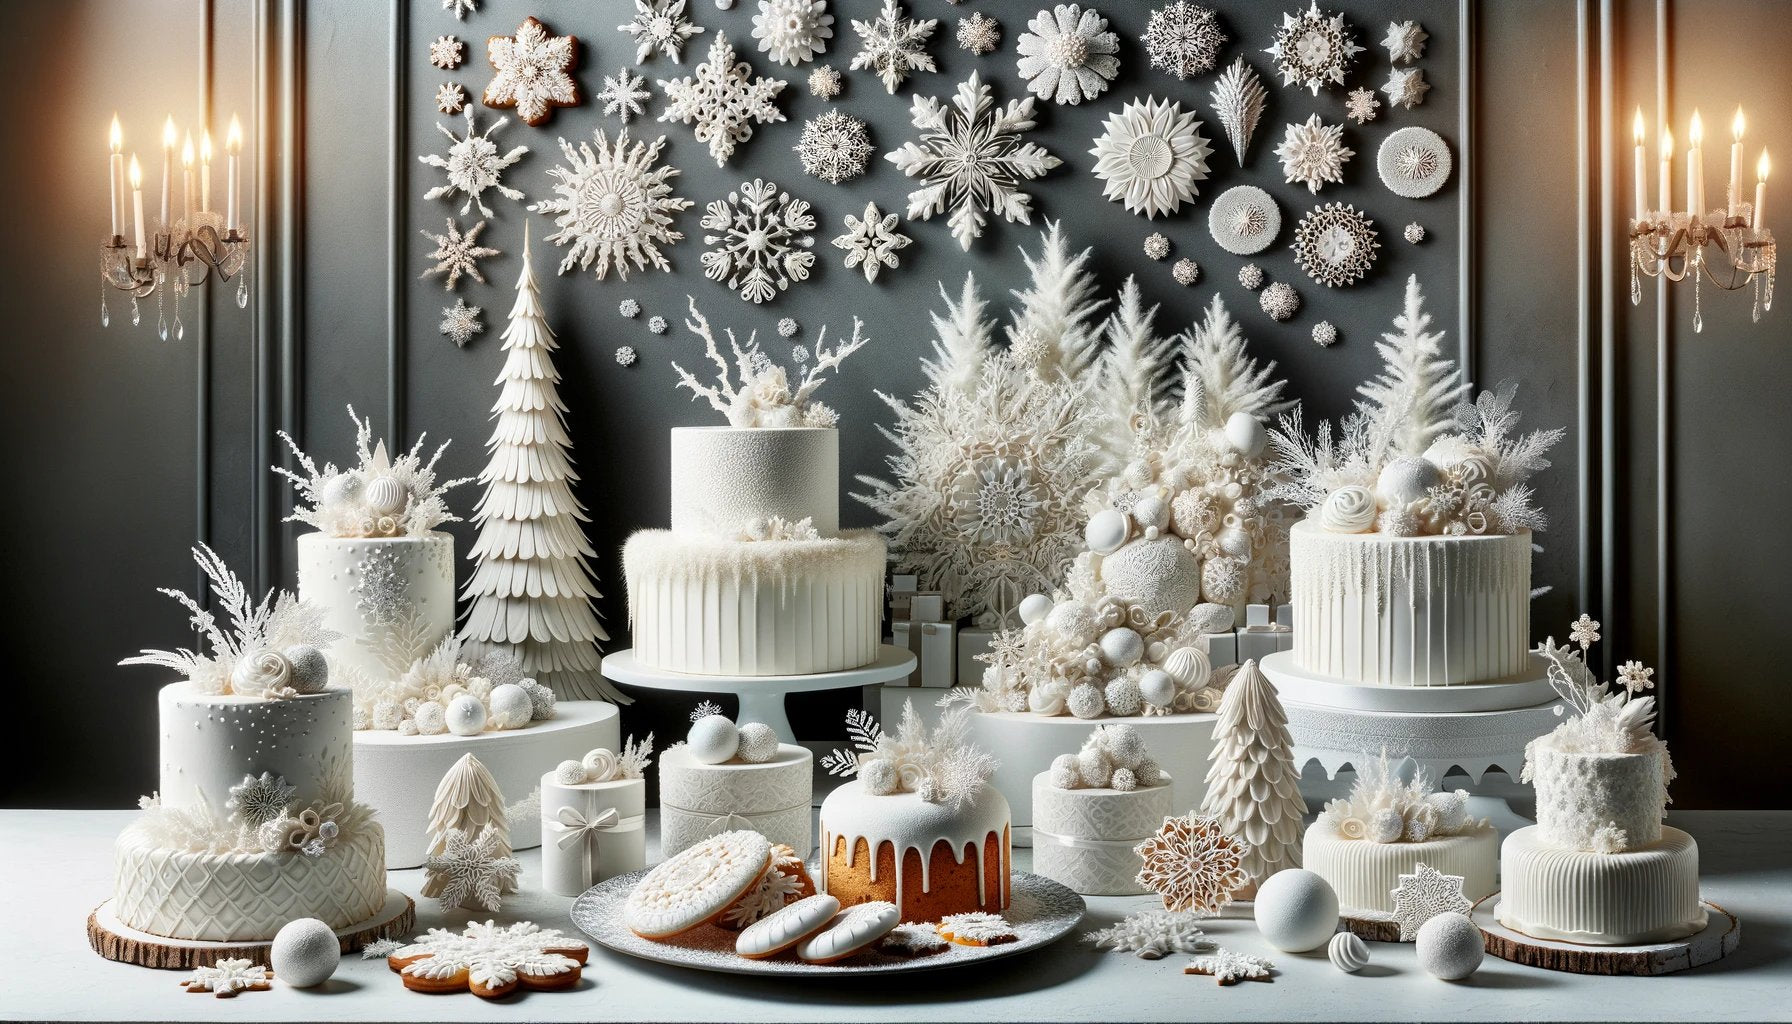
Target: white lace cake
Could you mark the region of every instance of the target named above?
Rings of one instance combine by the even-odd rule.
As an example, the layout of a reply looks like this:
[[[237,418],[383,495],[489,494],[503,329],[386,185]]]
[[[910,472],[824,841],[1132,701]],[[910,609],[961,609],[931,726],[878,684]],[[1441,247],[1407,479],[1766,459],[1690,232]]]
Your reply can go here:
[[[1136,847],[1160,828],[1164,819],[1174,815],[1171,780],[1148,754],[1139,731],[1128,725],[1099,726],[1078,754],[1060,754],[1049,771],[1035,775],[1032,784],[1032,839],[1034,872],[1057,881],[1084,895],[1136,895],[1149,891],[1136,880],[1142,863]]]
[[[314,532],[297,537],[298,587],[300,598],[325,609],[325,624],[343,637],[327,651],[334,662],[370,681],[395,679],[415,661],[427,655],[453,631],[455,610],[453,538],[445,532],[433,531],[417,536],[385,537],[336,537]]]
[[[775,844],[781,843],[805,854],[813,848],[812,810],[813,756],[805,746],[778,744],[770,758],[753,763],[732,754],[720,763],[704,763],[688,743],[671,747],[660,757],[661,855],[671,856],[717,833],[741,829],[759,832]]]

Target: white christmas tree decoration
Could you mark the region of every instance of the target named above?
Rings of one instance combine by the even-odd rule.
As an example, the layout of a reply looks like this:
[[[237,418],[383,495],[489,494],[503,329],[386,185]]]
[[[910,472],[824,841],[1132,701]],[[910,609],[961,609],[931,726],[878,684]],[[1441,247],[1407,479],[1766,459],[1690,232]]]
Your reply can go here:
[[[453,291],[463,273],[481,284],[487,283],[477,264],[483,258],[500,255],[500,250],[477,245],[477,238],[486,226],[486,220],[479,221],[463,235],[453,217],[446,220],[447,231],[440,235],[423,229],[422,234],[436,243],[436,247],[427,257],[438,262],[423,272],[422,277],[445,276],[445,288]]]
[[[635,12],[630,22],[619,26],[619,30],[635,38],[637,46],[636,61],[638,65],[645,62],[655,49],[675,62],[682,63],[682,49],[686,41],[706,30],[691,23],[686,14],[687,0],[634,0]]]
[[[1173,213],[1200,193],[1196,183],[1208,177],[1210,148],[1193,110],[1184,112],[1179,103],[1148,98],[1142,102],[1131,101],[1105,121],[1103,134],[1097,137],[1091,153],[1097,158],[1093,171],[1105,183],[1103,194],[1107,199],[1121,201],[1127,210],[1152,218]]]
[[[1355,153],[1342,144],[1343,125],[1324,125],[1317,114],[1312,114],[1304,123],[1286,125],[1284,139],[1276,151],[1282,165],[1286,183],[1303,183],[1313,193],[1317,193],[1325,183],[1342,181],[1342,167]]]
[[[677,385],[691,391],[693,400],[703,398],[734,427],[836,427],[838,414],[813,398],[831,371],[837,371],[842,362],[868,343],[861,321],[855,317],[852,339],[831,349],[826,347],[826,326],[818,333],[814,348],[814,365],[805,367],[802,378],[792,387],[786,369],[772,362],[757,343],[755,331],[742,345],[731,328],[726,329],[730,359],[725,356],[706,317],[697,309],[694,299],[689,299],[689,316],[684,326],[704,342],[706,358],[717,368],[716,385],[705,385],[675,361],[672,366],[680,378]]]
[[[563,138],[558,141],[567,164],[550,168],[547,175],[555,181],[554,197],[531,205],[529,210],[554,216],[558,230],[546,237],[550,243],[569,246],[557,272],[595,267],[594,276],[602,281],[612,268],[626,281],[630,268],[669,270],[670,265],[658,246],[673,244],[685,236],[671,227],[675,215],[693,205],[691,201],[672,194],[671,179],[681,173],[675,166],[654,166],[666,142],[663,135],[650,144],[639,140],[630,145],[629,130],[622,128],[612,149],[602,128],[594,132],[596,147],[582,140],[576,148]]]
[[[956,28],[956,39],[960,48],[974,55],[984,55],[995,51],[1000,43],[1001,33],[1000,24],[994,19],[980,12],[975,12],[969,19],[959,19]]]
[[[1032,198],[1019,188],[1023,181],[1040,177],[1062,162],[1043,148],[1026,140],[1025,134],[1035,126],[1031,96],[997,108],[989,88],[974,71],[958,88],[950,106],[930,97],[914,97],[910,119],[920,136],[919,144],[911,141],[884,156],[907,176],[921,180],[922,187],[908,193],[907,219],[929,220],[936,214],[946,214],[953,236],[966,252],[993,214],[1011,222],[1030,223]]]
[[[939,23],[934,19],[920,20],[907,18],[898,0],[884,0],[878,17],[872,21],[852,20],[852,26],[861,39],[860,49],[851,62],[850,69],[874,71],[891,95],[916,71],[937,71],[936,63],[924,47]]]
[[[1268,94],[1256,72],[1242,56],[1237,58],[1217,80],[1210,96],[1215,113],[1233,149],[1239,167],[1244,167],[1245,155],[1265,108]]]
[[[1409,109],[1423,102],[1424,95],[1431,87],[1424,79],[1422,68],[1393,68],[1381,89],[1382,93],[1387,97],[1390,104]]]
[[[1393,917],[1399,928],[1400,942],[1413,942],[1423,924],[1439,914],[1450,913],[1468,914],[1473,904],[1463,893],[1464,877],[1444,874],[1420,861],[1411,874],[1399,874],[1397,885],[1391,891],[1394,906]]]
[[[1391,64],[1412,64],[1423,56],[1426,41],[1430,36],[1416,21],[1406,20],[1398,22],[1390,22],[1382,45],[1388,52]]]
[[[776,183],[757,178],[743,184],[724,199],[710,202],[700,223],[707,232],[703,241],[711,248],[700,256],[706,277],[723,283],[746,301],[757,303],[767,302],[792,284],[806,280],[815,260],[811,232],[817,225],[808,203],[779,191]]]
[[[1365,88],[1352,89],[1347,95],[1346,104],[1346,115],[1359,126],[1375,120],[1380,103],[1376,98],[1373,90]]]
[[[444,775],[435,792],[429,812],[428,832],[430,840],[427,856],[434,858],[448,855],[456,832],[459,836],[458,850],[465,853],[469,839],[485,860],[507,859],[511,855],[503,796],[489,770],[473,754],[464,754]],[[452,867],[445,865],[441,872],[427,869],[421,895],[434,900],[454,888],[456,881]],[[516,892],[515,873],[512,869],[507,880],[497,879],[497,891],[501,893]]]
[[[1469,390],[1454,362],[1442,354],[1443,332],[1428,332],[1432,317],[1424,308],[1424,298],[1415,274],[1406,284],[1402,313],[1393,320],[1396,333],[1384,333],[1375,347],[1385,363],[1378,377],[1359,386],[1358,408],[1384,427],[1390,439],[1390,451],[1395,455],[1422,456],[1434,440],[1450,431],[1455,421],[1452,410]]]
[[[882,268],[895,269],[899,264],[897,253],[911,244],[913,240],[898,229],[900,215],[896,213],[882,214],[874,202],[868,202],[861,218],[849,213],[844,218],[845,232],[831,240],[834,246],[845,251],[844,265],[846,269],[859,268],[867,281],[873,284]]]
[[[1295,762],[1287,718],[1274,688],[1253,660],[1248,660],[1229,683],[1220,706],[1201,813],[1214,816],[1225,831],[1243,838],[1250,848],[1242,859],[1241,870],[1256,884],[1282,868],[1299,866],[1306,805],[1298,789],[1300,771]]]
[[[812,70],[808,79],[809,88],[811,95],[826,100],[831,100],[840,94],[843,80],[840,72],[831,66],[823,65]]]
[[[696,66],[694,76],[657,82],[668,102],[658,121],[693,124],[696,140],[706,144],[718,167],[724,166],[739,144],[752,138],[754,125],[785,121],[785,115],[774,104],[786,84],[782,80],[756,77],[749,62],[736,59],[736,52],[724,33],[718,32],[703,63]]]
[[[753,17],[752,37],[758,40],[758,50],[768,53],[775,63],[792,66],[807,62],[825,51],[833,32],[834,16],[827,12],[827,0],[758,0],[758,12]]]
[[[439,332],[451,340],[459,347],[463,347],[476,335],[484,331],[484,324],[481,318],[482,307],[469,305],[462,299],[457,299],[456,306],[443,308],[443,318],[439,326]]]
[[[453,35],[441,35],[431,42],[428,50],[430,64],[443,70],[452,70],[458,67],[464,59],[465,45]]]
[[[1174,406],[1165,384],[1179,339],[1160,336],[1155,331],[1156,304],[1146,308],[1137,282],[1129,275],[1121,288],[1115,311],[1105,324],[1107,347],[1103,350],[1096,383],[1097,409],[1100,418],[1099,443],[1111,464],[1123,463],[1131,454],[1142,433],[1148,433],[1174,414]]]
[[[508,649],[521,659],[524,671],[563,698],[632,702],[600,676],[597,643],[609,639],[591,603],[598,595],[588,560],[595,556],[581,525],[588,519],[571,489],[578,477],[570,456],[571,440],[564,423],[566,407],[558,392],[559,375],[551,357],[558,345],[541,306],[526,235],[523,263],[503,340],[506,359],[497,382],[502,388],[493,409],[494,430],[487,444],[490,459],[479,477],[486,490],[472,517],[480,532],[467,556],[478,563],[461,596],[470,603],[459,636],[470,643]]]
[[[1355,42],[1355,35],[1341,14],[1324,15],[1313,0],[1307,11],[1299,15],[1283,14],[1283,25],[1277,31],[1272,46],[1265,51],[1274,57],[1284,86],[1297,85],[1307,88],[1315,97],[1320,88],[1341,85],[1364,48]]]
[[[1259,304],[1261,309],[1273,319],[1277,321],[1285,321],[1291,319],[1299,309],[1301,299],[1297,291],[1285,282],[1274,282],[1263,289],[1259,294]]]
[[[448,197],[459,191],[468,198],[459,211],[466,216],[476,205],[483,217],[495,216],[481,197],[489,187],[510,200],[521,201],[524,193],[502,184],[503,171],[518,162],[530,149],[520,145],[501,155],[492,136],[508,122],[507,118],[499,117],[482,133],[477,131],[473,108],[465,109],[466,134],[460,137],[438,122],[437,129],[451,141],[446,156],[431,154],[419,157],[422,163],[442,170],[447,181],[425,192],[425,199]]]
[[[488,42],[488,60],[496,73],[481,97],[486,106],[494,108],[514,108],[519,120],[533,128],[545,124],[556,107],[576,106],[582,102],[579,88],[570,73],[578,58],[578,41],[576,37],[551,35],[544,24],[533,17],[527,17],[512,37],[493,36]]]
[[[859,119],[836,110],[830,110],[805,123],[795,150],[806,173],[836,185],[863,175],[874,152],[865,123]]]
[[[1296,263],[1315,281],[1329,287],[1350,286],[1362,280],[1373,266],[1380,246],[1378,233],[1369,219],[1349,204],[1333,203],[1314,208],[1307,213],[1296,226],[1292,247]]]
[[[1044,100],[1073,105],[1102,94],[1119,70],[1117,34],[1109,30],[1107,20],[1093,7],[1086,9],[1077,4],[1060,4],[1039,12],[1028,22],[1028,30],[1017,37],[1017,71],[1033,93]]]
[[[1096,298],[1097,282],[1088,266],[1093,250],[1087,247],[1073,257],[1059,221],[1048,221],[1037,257],[1022,250],[1023,259],[1031,280],[1026,288],[1011,292],[1021,305],[1009,330],[1011,345],[1018,345],[1024,336],[1038,349],[1039,355],[1030,361],[1036,373],[1048,377],[1055,375],[1074,380],[1093,369],[1099,359],[1100,335],[1097,317],[1108,302]]]
[[[603,77],[603,89],[595,95],[594,99],[602,104],[601,110],[604,115],[616,115],[625,126],[633,117],[644,113],[644,104],[651,96],[651,92],[644,87],[644,77],[634,74],[626,67],[619,67],[616,75]]]
[[[1142,40],[1151,66],[1183,80],[1210,72],[1213,68],[1219,51],[1229,39],[1220,29],[1216,13],[1207,7],[1184,0],[1175,1],[1151,13]]]
[[[478,0],[441,0],[441,8],[452,13],[457,19],[464,20],[466,15],[477,11]]]
[[[450,115],[461,113],[466,106],[467,98],[465,91],[458,83],[446,82],[439,86],[436,93],[436,104],[439,112]]]
[[[1185,416],[1204,427],[1223,427],[1233,416],[1242,413],[1264,422],[1293,408],[1297,402],[1283,397],[1287,381],[1275,378],[1276,362],[1260,363],[1247,353],[1247,339],[1220,296],[1216,294],[1210,301],[1199,324],[1192,326],[1185,336],[1184,385],[1181,398]]]

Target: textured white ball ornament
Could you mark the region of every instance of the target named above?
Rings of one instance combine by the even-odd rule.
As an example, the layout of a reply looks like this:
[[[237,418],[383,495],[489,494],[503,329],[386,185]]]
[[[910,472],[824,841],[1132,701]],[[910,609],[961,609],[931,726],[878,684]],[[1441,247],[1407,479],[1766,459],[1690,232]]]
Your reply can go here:
[[[378,476],[367,482],[364,491],[365,500],[370,510],[379,515],[395,515],[404,509],[408,496],[406,488],[396,479],[390,476]]]
[[[568,759],[560,762],[554,772],[554,781],[563,785],[580,785],[585,783],[589,780],[590,776],[583,764],[579,761]]]
[[[1141,605],[1151,616],[1166,610],[1184,614],[1199,601],[1201,580],[1198,560],[1177,536],[1163,536],[1156,539],[1134,541],[1103,559],[1100,569],[1101,579],[1111,596]]]
[[[490,716],[493,724],[499,729],[516,729],[526,727],[533,719],[534,703],[528,692],[517,684],[507,683],[493,688],[488,699]]]
[[[1276,872],[1260,884],[1254,903],[1254,914],[1259,931],[1272,946],[1285,952],[1306,952],[1325,944],[1336,930],[1339,916],[1339,902],[1335,891],[1325,879],[1316,873],[1305,869],[1289,868]]]
[[[1046,594],[1030,594],[1018,604],[1017,612],[1023,623],[1030,625],[1047,617],[1053,608],[1053,602]]]
[[[693,724],[687,737],[687,743],[692,754],[701,764],[721,764],[733,758],[738,750],[740,733],[734,722],[724,715],[712,714],[700,719]]]
[[[421,735],[438,735],[446,732],[445,710],[442,704],[434,700],[422,701],[413,713],[413,719]]]
[[[1102,688],[1092,683],[1082,683],[1071,689],[1066,702],[1068,708],[1074,717],[1087,720],[1099,717],[1106,709],[1104,692]]]
[[[1225,425],[1224,430],[1227,441],[1235,450],[1249,458],[1255,458],[1265,450],[1268,442],[1267,430],[1261,421],[1245,412],[1237,412],[1230,417]]]
[[[1155,495],[1148,495],[1135,502],[1132,509],[1132,517],[1142,528],[1162,530],[1168,526],[1170,519],[1170,508],[1167,502]]]
[[[1163,662],[1163,671],[1167,673],[1177,682],[1188,688],[1197,688],[1206,685],[1211,676],[1211,662],[1206,653],[1195,647],[1183,647],[1171,652]]]
[[[289,686],[298,693],[308,694],[321,692],[327,686],[329,669],[327,658],[317,647],[306,644],[293,644],[281,652],[290,665]]]
[[[314,918],[300,918],[291,921],[281,927],[274,938],[269,953],[269,964],[276,977],[295,988],[310,988],[320,985],[332,977],[340,962],[340,940],[325,922]]]
[[[357,499],[361,494],[363,482],[359,475],[353,472],[340,474],[334,478],[324,487],[320,502],[327,505],[340,505]]]
[[[1442,980],[1456,981],[1468,978],[1478,969],[1485,955],[1484,937],[1478,927],[1465,915],[1458,913],[1444,913],[1433,917],[1422,925],[1416,936],[1415,951],[1420,965],[1429,973]]]
[[[1120,724],[1108,726],[1102,729],[1104,744],[1110,756],[1117,766],[1133,769],[1146,757],[1146,746],[1143,736],[1137,728],[1131,725]]]
[[[1404,831],[1405,825],[1404,819],[1399,811],[1391,808],[1382,808],[1373,812],[1367,822],[1367,831],[1366,838],[1375,843],[1391,843],[1399,840]]]
[[[1066,601],[1054,606],[1047,617],[1047,626],[1062,637],[1069,646],[1080,647],[1093,642],[1097,636],[1099,625],[1092,610],[1080,602]]]
[[[1077,754],[1063,753],[1054,758],[1050,770],[1054,780],[1063,777],[1069,784],[1060,788],[1079,788],[1082,783],[1078,758]]]
[[[1236,527],[1225,527],[1216,534],[1215,545],[1223,553],[1234,558],[1248,559],[1251,553],[1251,536],[1243,529]]]
[[[1142,700],[1137,683],[1127,676],[1121,676],[1109,682],[1105,688],[1105,697],[1109,712],[1114,715],[1124,717],[1138,714],[1141,709]]]
[[[1356,973],[1368,964],[1370,957],[1367,945],[1360,937],[1349,931],[1341,931],[1334,935],[1328,944],[1328,955],[1333,965],[1345,973]]]
[[[883,758],[867,758],[859,763],[858,776],[865,791],[870,794],[879,796],[893,794],[898,790],[900,781],[895,764],[890,760]]]
[[[1173,703],[1177,690],[1176,682],[1167,671],[1155,669],[1142,674],[1139,681],[1139,691],[1144,702],[1155,708],[1167,708]]]
[[[454,698],[447,707],[444,718],[449,732],[458,736],[474,736],[483,732],[487,722],[487,709],[477,698],[467,694],[463,694]]]
[[[769,762],[777,756],[780,744],[779,738],[771,726],[761,722],[750,722],[739,727],[739,740],[737,754],[742,761],[755,764]]]
[[[1093,788],[1106,788],[1111,780],[1113,762],[1107,752],[1098,746],[1088,746],[1075,755],[1079,777],[1084,785]]]
[[[1127,517],[1115,509],[1105,509],[1092,516],[1085,528],[1085,541],[1090,550],[1103,554],[1109,554],[1119,549],[1128,539],[1129,530]]]
[[[1137,663],[1144,653],[1144,641],[1138,632],[1128,627],[1117,627],[1102,634],[1099,644],[1103,660],[1113,666],[1124,667]]]
[[[1429,488],[1443,482],[1443,475],[1436,465],[1421,457],[1402,457],[1390,461],[1383,469],[1377,479],[1376,493],[1383,503],[1390,505],[1405,505],[1426,497]]]

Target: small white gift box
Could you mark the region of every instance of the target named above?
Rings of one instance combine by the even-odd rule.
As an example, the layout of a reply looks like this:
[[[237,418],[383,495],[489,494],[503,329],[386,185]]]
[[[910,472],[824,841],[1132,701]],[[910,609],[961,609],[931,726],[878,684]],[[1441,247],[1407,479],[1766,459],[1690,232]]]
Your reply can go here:
[[[813,754],[805,747],[785,743],[770,762],[748,764],[737,759],[714,765],[698,762],[684,743],[670,747],[660,757],[661,856],[670,857],[713,835],[726,831],[748,829],[760,832],[771,842],[786,844],[806,858],[813,846],[812,816]]]
[[[545,889],[561,896],[577,896],[601,880],[645,868],[645,781],[638,778],[568,785],[556,781],[551,772],[542,777],[540,794],[542,826],[542,884]]]

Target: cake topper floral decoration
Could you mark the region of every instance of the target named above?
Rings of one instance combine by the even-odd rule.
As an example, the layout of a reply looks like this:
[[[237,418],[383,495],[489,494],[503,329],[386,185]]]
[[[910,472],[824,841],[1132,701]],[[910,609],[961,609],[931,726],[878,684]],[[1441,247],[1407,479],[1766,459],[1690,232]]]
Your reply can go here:
[[[1243,857],[1249,848],[1247,843],[1222,831],[1216,818],[1191,814],[1166,818],[1158,833],[1146,839],[1136,849],[1143,862],[1136,881],[1162,898],[1165,909],[1174,912],[1194,912],[1208,916],[1216,915],[1250,879],[1242,870]]]
[[[1028,30],[1017,37],[1017,71],[1033,93],[1044,100],[1074,105],[1103,93],[1118,71],[1118,35],[1109,29],[1107,20],[1093,7],[1085,9],[1074,2],[1039,11],[1028,23]]]
[[[1476,819],[1467,815],[1467,790],[1435,791],[1432,779],[1421,769],[1409,780],[1401,780],[1385,750],[1376,759],[1363,759],[1348,796],[1327,801],[1316,822],[1340,838],[1381,844],[1423,842],[1482,831],[1490,827],[1486,819]]]
[[[545,124],[556,107],[578,106],[582,101],[579,86],[570,74],[580,55],[577,36],[553,36],[544,24],[533,17],[527,17],[513,36],[492,36],[488,41],[488,60],[495,73],[481,96],[486,106],[494,108],[513,108],[523,123],[535,128]]]
[[[360,419],[350,405],[348,412],[356,427],[357,465],[341,469],[328,462],[320,469],[284,430],[277,434],[292,451],[302,473],[275,466],[273,471],[291,481],[296,491],[295,510],[283,521],[304,523],[334,537],[371,537],[422,536],[444,523],[459,521],[448,509],[445,492],[470,481],[471,477],[437,482],[436,465],[451,442],[445,442],[425,461],[421,453],[427,434],[420,435],[410,450],[394,458],[388,455],[384,440],[375,440],[371,417]]]
[[[931,731],[915,710],[912,700],[907,700],[896,732],[887,734],[872,715],[858,708],[847,713],[847,730],[853,749],[836,749],[819,760],[829,775],[858,778],[866,792],[877,797],[911,792],[925,802],[948,804],[955,810],[976,801],[999,765],[995,758],[969,741],[971,708],[963,706],[947,709]]]
[[[834,410],[814,400],[815,393],[827,382],[825,377],[870,340],[862,335],[862,322],[856,317],[850,341],[828,348],[825,325],[815,340],[813,365],[807,366],[793,389],[785,368],[773,362],[760,348],[754,332],[742,345],[731,327],[725,331],[732,362],[724,355],[707,318],[698,310],[693,299],[689,299],[689,316],[684,326],[704,341],[706,354],[717,370],[716,385],[705,385],[676,362],[672,364],[679,377],[678,385],[691,391],[693,400],[700,397],[725,416],[732,427],[834,427],[839,419]]]

